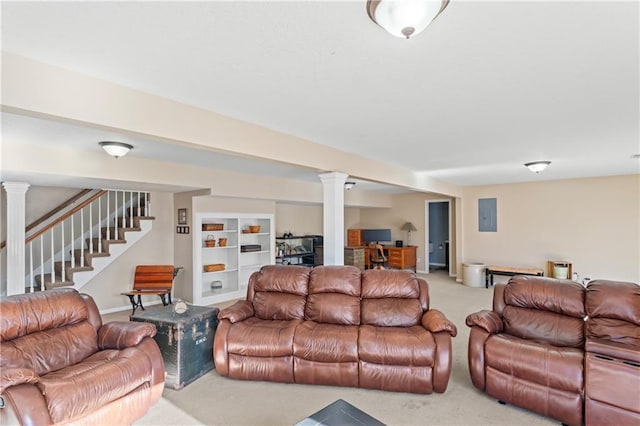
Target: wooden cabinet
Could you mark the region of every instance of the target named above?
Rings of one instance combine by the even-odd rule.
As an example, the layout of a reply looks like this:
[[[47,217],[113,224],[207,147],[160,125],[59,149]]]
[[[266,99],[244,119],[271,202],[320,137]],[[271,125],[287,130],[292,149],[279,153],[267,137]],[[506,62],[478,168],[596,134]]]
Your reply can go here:
[[[561,260],[557,260],[553,261],[547,261],[547,276],[550,277],[556,278],[556,267],[563,269],[558,271],[558,278],[572,280],[573,269],[572,262]],[[560,275],[566,270],[566,276],[562,277]]]
[[[350,229],[348,230],[347,231],[347,246],[350,247],[359,247],[364,246],[364,243],[362,239],[362,229]]]
[[[401,247],[385,246],[384,250],[387,255],[389,268],[405,269],[409,268],[413,268],[414,272],[416,270],[417,250],[416,246]]]
[[[193,290],[191,303],[202,305],[209,305],[245,296],[249,277],[254,272],[260,269],[263,265],[275,263],[275,239],[273,233],[273,215],[260,214],[198,213],[195,219],[193,245]]]

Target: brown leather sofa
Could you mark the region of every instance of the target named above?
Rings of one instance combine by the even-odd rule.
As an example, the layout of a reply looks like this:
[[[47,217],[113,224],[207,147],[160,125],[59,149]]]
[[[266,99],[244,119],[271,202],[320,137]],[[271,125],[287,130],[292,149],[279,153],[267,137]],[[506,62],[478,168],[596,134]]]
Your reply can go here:
[[[523,276],[515,276],[506,284],[497,284],[494,290],[493,311],[481,311],[467,316],[466,323],[471,329],[468,348],[468,365],[473,385],[496,399],[522,407],[571,425],[592,424],[636,424],[640,423],[640,402],[638,397],[640,366],[637,362],[640,357],[640,287],[634,284],[600,280],[590,282],[586,290],[582,285],[568,280]],[[602,353],[612,359],[601,359]],[[618,380],[618,376],[625,376],[625,380]]]
[[[324,266],[314,267],[270,265],[253,274],[249,280],[247,298],[221,311],[214,342],[214,361],[218,374],[236,379],[347,386],[417,393],[445,392],[451,371],[451,338],[456,335],[456,327],[440,311],[429,309],[428,283],[409,272],[396,270],[362,270],[353,266]]]
[[[0,411],[0,424],[44,425],[61,424],[129,424],[142,417],[161,396],[164,386],[164,365],[161,353],[153,337],[156,332],[155,325],[146,323],[114,322],[103,324],[98,310],[92,298],[71,288],[57,289],[7,297],[0,300],[0,396],[2,404]]]

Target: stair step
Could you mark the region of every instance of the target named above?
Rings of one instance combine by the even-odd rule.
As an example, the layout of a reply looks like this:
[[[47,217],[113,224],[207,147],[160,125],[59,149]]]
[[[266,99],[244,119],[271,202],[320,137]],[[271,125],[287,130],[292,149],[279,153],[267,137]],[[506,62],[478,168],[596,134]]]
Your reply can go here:
[[[127,216],[134,216],[143,217],[146,215],[147,211],[146,207],[143,205],[141,205],[139,210],[138,207],[131,208],[127,208]]]
[[[53,283],[51,280],[51,274],[49,273],[44,275],[44,282],[41,282],[41,276],[39,275],[35,276],[36,283],[34,285],[34,291],[40,291],[43,286],[45,290],[66,286],[73,286],[75,282],[68,280],[62,281],[61,276],[55,275]],[[27,292],[31,291],[27,286]]]
[[[139,216],[129,216],[125,217],[117,217],[114,222],[118,228],[139,228],[139,224],[140,218]]]
[[[47,281],[45,278],[45,282],[44,285],[46,290],[50,290],[55,288],[64,287],[73,287],[75,282],[71,281],[56,281],[52,283],[53,282]]]
[[[86,239],[86,245],[89,246],[93,243],[93,250],[94,254],[109,253],[109,247],[108,249],[109,244],[125,244],[127,240],[123,239],[104,239],[104,238],[100,240],[95,237],[91,239]],[[100,242],[102,245],[102,250],[99,250],[99,246]]]
[[[102,238],[94,237],[86,239],[86,246],[94,245],[92,254],[88,248],[84,249],[75,249],[69,254],[75,257],[75,267],[71,267],[71,260],[59,261],[54,262],[54,275],[52,280],[50,271],[43,274],[34,276],[33,291],[49,290],[54,288],[63,287],[73,287],[75,284],[73,280],[73,274],[77,272],[90,271],[94,270],[91,260],[94,258],[112,256],[109,252],[109,245],[114,244],[126,244],[127,240],[125,238],[126,232],[138,232],[142,231],[142,227],[138,226],[128,227],[118,227],[110,226],[108,232],[114,239],[106,238],[107,232],[107,226],[101,229]],[[154,216],[136,216],[132,218],[119,218],[116,222],[128,225],[140,225],[140,219],[155,220]],[[30,293],[32,289],[25,286],[25,293]],[[62,280],[62,268],[64,268],[65,276],[65,281]],[[84,266],[79,266],[82,264],[81,259],[84,254]],[[101,244],[102,250],[98,250]]]
[[[70,261],[64,261],[65,273],[65,280],[73,283],[72,279],[75,272],[89,271],[93,270],[93,267],[89,265],[81,266],[80,267],[81,263],[76,263],[75,268]],[[56,280],[62,277],[62,262],[59,261],[54,263],[54,268]],[[45,276],[45,283],[46,281],[46,274]],[[50,273],[49,278],[50,280]]]

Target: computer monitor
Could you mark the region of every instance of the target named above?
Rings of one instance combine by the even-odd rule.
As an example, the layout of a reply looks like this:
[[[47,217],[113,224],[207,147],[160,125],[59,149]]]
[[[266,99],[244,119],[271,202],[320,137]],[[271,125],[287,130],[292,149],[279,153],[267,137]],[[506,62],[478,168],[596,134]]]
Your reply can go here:
[[[375,243],[392,242],[391,229],[363,229],[362,234],[362,238],[365,243]]]

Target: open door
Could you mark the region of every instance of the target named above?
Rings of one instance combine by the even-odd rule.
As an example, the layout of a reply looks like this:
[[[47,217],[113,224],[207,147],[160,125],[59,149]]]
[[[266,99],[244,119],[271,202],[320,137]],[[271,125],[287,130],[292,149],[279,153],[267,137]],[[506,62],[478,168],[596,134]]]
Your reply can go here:
[[[428,261],[426,268],[429,272],[439,270],[446,270],[449,275],[451,268],[451,226],[451,200],[427,200],[425,208],[425,216],[426,220],[425,233],[425,255]]]

